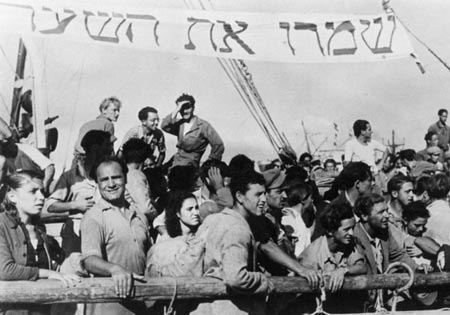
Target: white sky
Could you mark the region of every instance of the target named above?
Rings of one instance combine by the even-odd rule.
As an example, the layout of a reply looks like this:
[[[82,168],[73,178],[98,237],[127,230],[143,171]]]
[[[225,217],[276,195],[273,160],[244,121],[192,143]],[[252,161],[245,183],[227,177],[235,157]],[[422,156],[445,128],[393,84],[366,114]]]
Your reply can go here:
[[[163,117],[173,109],[175,99],[183,92],[191,94],[197,99],[196,113],[211,123],[221,135],[226,145],[225,162],[238,153],[244,153],[255,159],[274,158],[275,154],[215,58],[156,53],[49,40],[39,44],[45,54],[45,70],[43,82],[50,116],[59,115],[59,119],[53,124],[60,129],[60,144],[52,159],[60,164],[65,154],[71,152],[80,125],[98,115],[98,103],[105,97],[115,95],[123,101],[123,109],[116,127],[116,134],[120,140],[127,130],[138,123],[137,111],[144,106],[155,106]],[[390,138],[392,129],[396,130],[399,140],[405,139],[407,148],[421,149],[424,145],[423,137],[429,125],[437,120],[437,110],[442,107],[449,108],[450,94],[450,72],[411,37],[414,49],[427,70],[422,75],[411,58],[400,60],[370,63],[334,64],[295,64],[247,62],[249,71],[279,129],[284,132],[299,154],[305,150],[301,123],[303,119],[310,130],[322,129],[328,120],[337,122],[342,130],[348,130],[355,119],[362,118],[369,120],[379,140]],[[446,33],[450,30],[450,0],[392,0],[391,5],[402,20],[423,40],[450,64],[450,42]],[[265,12],[377,14],[381,12],[381,1],[365,0],[245,1],[229,0],[225,1],[203,0],[206,5],[213,5],[215,10]],[[4,56],[0,55],[1,106],[0,113],[4,118],[11,103],[13,73]],[[15,36],[0,35],[0,43],[14,67],[16,62],[17,40]],[[152,1],[157,5],[170,8],[185,8],[185,1]],[[169,157],[175,150],[175,137],[166,135]],[[131,6],[139,6],[139,0],[125,2]],[[193,0],[185,0],[188,4],[199,4]],[[28,62],[27,71],[33,66]],[[118,4],[124,1],[110,1]]]

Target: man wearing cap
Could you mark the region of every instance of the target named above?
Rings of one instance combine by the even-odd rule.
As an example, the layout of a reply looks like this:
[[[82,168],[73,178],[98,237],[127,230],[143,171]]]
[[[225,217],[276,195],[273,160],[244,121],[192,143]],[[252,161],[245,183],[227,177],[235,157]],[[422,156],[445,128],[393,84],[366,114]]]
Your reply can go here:
[[[256,240],[262,244],[266,244],[269,240],[276,244],[283,251],[291,257],[295,257],[295,248],[292,243],[288,240],[281,224],[282,210],[286,204],[287,195],[286,194],[284,185],[286,177],[286,173],[277,169],[272,169],[262,173],[265,179],[266,197],[266,203],[265,216],[254,218],[249,223]],[[267,271],[273,275],[286,275],[288,270],[279,264],[274,264],[272,259],[262,254],[259,259],[262,265]]]
[[[426,147],[422,150],[417,152],[416,155],[416,160],[419,161],[427,161],[430,157],[427,151],[428,148],[437,146],[438,144],[438,136],[436,132],[432,131],[428,132],[427,132],[424,138],[424,139],[426,143]]]
[[[205,151],[208,144],[211,146],[211,151],[208,159],[214,159],[221,160],[224,150],[224,145],[222,140],[214,128],[206,121],[194,115],[195,103],[195,99],[190,95],[186,94],[182,94],[176,101],[177,106],[175,110],[163,119],[161,127],[164,131],[178,137],[178,141],[177,145],[178,151],[173,158],[172,166],[194,164],[192,165],[199,166],[201,158]]]
[[[440,109],[438,112],[439,120],[428,128],[428,132],[435,132],[438,136],[438,144],[437,144],[444,152],[449,150],[450,132],[450,128],[446,125],[446,121],[448,116],[448,111],[445,109]]]
[[[429,162],[436,166],[437,171],[442,171],[445,169],[441,161],[440,163],[440,160],[442,156],[442,150],[437,146],[433,146],[426,149],[429,156],[428,161]]]

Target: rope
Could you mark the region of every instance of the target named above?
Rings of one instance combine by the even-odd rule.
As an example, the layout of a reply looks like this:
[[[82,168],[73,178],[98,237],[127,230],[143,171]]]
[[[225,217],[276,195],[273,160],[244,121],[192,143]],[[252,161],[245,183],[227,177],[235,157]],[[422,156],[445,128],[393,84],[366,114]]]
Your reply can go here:
[[[409,276],[408,282],[403,286],[394,290],[393,293],[391,312],[387,311],[383,304],[383,289],[377,290],[376,311],[377,314],[384,314],[395,313],[398,301],[399,293],[409,290],[412,285],[414,281],[414,272],[411,267],[406,264],[402,262],[394,262],[389,265],[384,274],[388,274],[401,268],[406,270]]]
[[[283,147],[290,147],[276,127],[267,109],[264,104],[260,95],[253,82],[244,62],[233,59],[217,58],[219,63],[231,81],[234,87],[238,92],[241,98],[253,117],[278,155]],[[188,0],[182,0],[188,9],[195,9],[195,6]],[[206,7],[202,1],[203,0],[198,0],[201,9],[206,11]],[[211,1],[208,2],[210,9],[214,9]]]
[[[327,315],[331,315],[331,314],[324,311],[323,306],[323,302],[327,301],[326,300],[325,282],[324,280],[323,273],[322,275],[320,285],[320,292],[321,292],[320,296],[316,297],[316,301],[317,307],[316,305],[316,310],[312,313],[309,315],[317,315],[322,314]]]
[[[388,14],[394,14],[394,15],[403,26],[407,32],[423,46],[443,65],[446,69],[450,71],[450,66],[435,52],[423,41],[412,31],[406,25],[402,20],[396,13],[393,8],[389,5],[390,0],[382,0],[382,3],[384,11]],[[422,68],[424,67],[413,53],[412,56],[419,67],[419,68],[423,74],[426,71]]]
[[[168,307],[164,306],[164,315],[176,315],[176,311],[173,309],[173,305],[176,299],[177,291],[177,280],[176,278],[172,278],[174,279],[174,289],[172,297]]]

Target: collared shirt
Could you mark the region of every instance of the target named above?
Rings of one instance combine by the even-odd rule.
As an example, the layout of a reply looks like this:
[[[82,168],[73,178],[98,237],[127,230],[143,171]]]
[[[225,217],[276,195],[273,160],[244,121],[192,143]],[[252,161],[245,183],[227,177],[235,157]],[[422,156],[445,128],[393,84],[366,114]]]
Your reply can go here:
[[[124,144],[129,140],[133,138],[141,139],[142,140],[149,145],[149,158],[154,162],[156,161],[155,150],[157,149],[160,154],[166,152],[165,140],[163,132],[159,129],[155,129],[152,133],[148,134],[144,133],[144,129],[142,125],[138,125],[130,129],[125,135],[122,142],[121,146],[119,150],[121,150]]]
[[[145,270],[146,258],[147,251],[150,247],[149,225],[145,216],[128,204],[123,208],[120,209],[112,205],[102,198],[84,215],[81,223],[82,247],[82,260],[92,255],[97,256],[108,262],[119,265],[128,271],[143,275]]]
[[[286,208],[282,210],[284,214],[281,219],[281,224],[285,232],[294,244],[294,253],[295,257],[299,257],[301,253],[311,242],[311,231],[306,226],[303,220],[300,212],[295,209],[291,208]]]
[[[310,244],[301,254],[298,261],[304,266],[325,272],[330,272],[342,267],[346,267],[354,265],[358,263],[364,263],[364,257],[359,252],[356,245],[352,245],[346,253],[339,251],[335,253],[331,252],[328,245],[327,237],[323,235]]]

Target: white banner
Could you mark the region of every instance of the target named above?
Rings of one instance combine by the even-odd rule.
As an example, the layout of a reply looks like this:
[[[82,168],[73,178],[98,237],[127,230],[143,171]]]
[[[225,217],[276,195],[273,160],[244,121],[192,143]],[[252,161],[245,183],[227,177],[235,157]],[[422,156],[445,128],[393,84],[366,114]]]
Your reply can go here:
[[[383,14],[372,16],[351,16],[284,14],[176,10],[147,7],[139,8],[111,8],[106,3],[104,8],[96,9],[77,5],[61,7],[54,2],[21,1],[0,2],[0,32],[15,33],[46,38],[57,38],[81,42],[164,52],[263,61],[306,63],[339,62],[359,62],[376,61],[409,56],[413,51],[406,32],[394,15]]]

